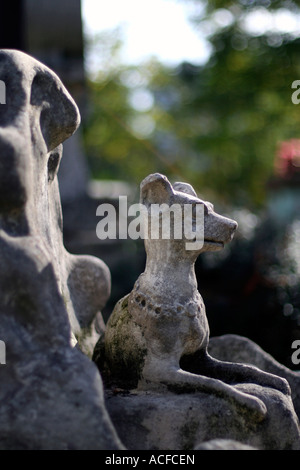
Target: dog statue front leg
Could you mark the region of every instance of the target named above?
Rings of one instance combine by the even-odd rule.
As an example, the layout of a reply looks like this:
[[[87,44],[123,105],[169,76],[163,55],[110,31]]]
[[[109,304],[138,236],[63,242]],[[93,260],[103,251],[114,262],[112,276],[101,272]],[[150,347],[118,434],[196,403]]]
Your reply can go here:
[[[281,392],[286,395],[290,395],[291,391],[290,387],[286,379],[270,373],[261,370],[254,366],[246,364],[238,363],[233,363],[220,361],[210,357],[210,364],[215,368],[218,375],[222,374],[230,380],[230,376],[235,382],[240,382],[255,383],[262,386],[273,388]]]
[[[251,414],[252,418],[257,422],[261,421],[265,418],[267,411],[265,404],[258,398],[254,396],[238,390],[232,386],[218,379],[195,374],[185,371],[178,367],[168,364],[164,368],[160,362],[160,368],[147,367],[147,369],[143,371],[143,375],[139,384],[140,389],[158,389],[166,388],[177,393],[183,393],[200,392],[213,394],[237,404],[240,410]]]
[[[218,360],[200,350],[199,353],[195,353],[193,357],[185,358],[181,361],[181,367],[195,374],[202,374],[213,378],[217,378],[231,385],[241,383],[254,383],[258,385],[273,388],[287,395],[291,394],[290,387],[286,379],[270,373],[263,371],[252,365],[237,363],[232,363]]]

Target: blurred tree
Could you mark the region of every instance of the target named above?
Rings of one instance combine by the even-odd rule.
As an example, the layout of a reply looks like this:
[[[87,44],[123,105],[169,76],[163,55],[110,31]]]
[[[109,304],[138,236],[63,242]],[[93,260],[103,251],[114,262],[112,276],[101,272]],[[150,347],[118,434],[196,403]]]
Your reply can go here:
[[[273,171],[273,163],[279,142],[300,136],[300,117],[299,108],[291,102],[292,82],[300,77],[300,41],[294,34],[282,32],[273,28],[260,32],[252,32],[247,29],[247,20],[252,13],[252,21],[255,21],[254,13],[259,14],[261,19],[277,7],[282,15],[288,11],[299,15],[298,2],[275,1],[250,1],[242,0],[238,2],[222,0],[207,2],[207,16],[201,20],[195,20],[195,24],[210,31],[209,37],[213,50],[209,62],[202,67],[194,67],[189,64],[183,64],[178,71],[178,77],[181,81],[181,87],[176,86],[181,98],[167,110],[181,129],[178,133],[186,148],[185,163],[185,174],[187,179],[200,189],[208,187],[214,189],[220,198],[245,204],[259,204],[264,202],[266,183]]]
[[[235,2],[228,0],[215,0],[206,3],[206,15],[193,20],[197,28],[207,31],[207,36],[212,45],[212,53],[209,61],[203,66],[199,67],[186,63],[174,70],[166,67],[154,60],[140,68],[110,68],[109,72],[100,74],[90,83],[91,87],[93,110],[90,121],[86,123],[85,134],[86,147],[95,176],[120,178],[139,182],[148,172],[163,171],[172,179],[185,179],[206,195],[213,191],[215,196],[225,202],[257,206],[264,202],[267,181],[273,171],[273,162],[280,141],[300,137],[300,108],[292,102],[292,83],[300,77],[300,40],[294,32],[285,32],[277,28],[249,29],[250,14],[255,27],[255,15],[270,15],[276,11],[281,14],[299,15],[298,1],[242,0]],[[116,53],[115,45],[111,49]]]
[[[88,118],[83,122],[84,134],[84,141],[93,177],[105,179],[120,179],[139,184],[140,180],[149,173],[157,171],[167,172],[172,165],[165,157],[153,140],[156,123],[156,112],[154,108],[153,96],[148,88],[150,79],[156,73],[149,64],[144,67],[122,65],[119,58],[122,42],[120,30],[100,34],[88,47],[94,47],[94,54],[98,60],[98,64],[92,66],[96,71],[89,80],[89,100],[91,104]],[[169,76],[167,75],[168,84],[170,84]]]

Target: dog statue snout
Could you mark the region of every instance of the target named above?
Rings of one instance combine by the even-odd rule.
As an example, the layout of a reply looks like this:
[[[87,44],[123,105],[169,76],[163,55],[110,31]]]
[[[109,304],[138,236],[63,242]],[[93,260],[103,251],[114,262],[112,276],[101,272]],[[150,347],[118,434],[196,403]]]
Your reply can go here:
[[[238,227],[238,223],[236,221],[229,219],[228,226],[228,242],[232,241],[232,240],[234,237],[236,231]]]

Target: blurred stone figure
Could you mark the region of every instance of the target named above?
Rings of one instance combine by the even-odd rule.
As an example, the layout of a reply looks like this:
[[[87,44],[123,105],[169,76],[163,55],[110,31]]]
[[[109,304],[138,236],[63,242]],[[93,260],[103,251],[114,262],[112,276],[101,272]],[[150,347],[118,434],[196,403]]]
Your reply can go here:
[[[6,365],[0,368],[1,383],[0,396],[0,449],[109,449],[122,447],[111,424],[103,403],[101,378],[95,366],[73,345],[84,336],[93,335],[93,323],[108,298],[110,290],[110,272],[101,260],[88,256],[71,256],[64,248],[62,234],[62,217],[57,175],[63,149],[62,142],[75,132],[80,122],[78,108],[58,77],[50,69],[22,52],[3,49],[0,53],[0,79],[6,83],[6,105],[0,105],[0,339],[6,343]]]

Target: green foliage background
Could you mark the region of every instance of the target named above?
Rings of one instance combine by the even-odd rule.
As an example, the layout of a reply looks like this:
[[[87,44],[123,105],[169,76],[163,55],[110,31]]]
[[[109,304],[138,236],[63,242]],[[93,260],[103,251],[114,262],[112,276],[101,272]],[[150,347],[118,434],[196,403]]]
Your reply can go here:
[[[138,185],[147,174],[158,171],[164,173],[172,180],[184,180],[192,184],[198,192],[206,197],[214,197],[222,202],[255,208],[263,205],[266,197],[266,185],[273,172],[274,159],[280,142],[293,138],[300,138],[300,107],[291,102],[293,81],[300,79],[300,30],[298,36],[271,31],[261,35],[249,34],[243,27],[243,20],[246,14],[259,8],[271,11],[286,9],[299,15],[299,1],[241,0],[236,2],[223,0],[208,1],[202,18],[194,18],[194,26],[200,30],[210,25],[210,33],[207,37],[212,46],[212,53],[208,62],[201,67],[185,63],[173,70],[159,63],[154,59],[139,67],[126,67],[118,62],[118,53],[123,42],[114,33],[98,38],[106,55],[107,68],[89,81],[89,90],[91,107],[89,117],[84,124],[84,141],[93,176],[97,178],[121,179]],[[152,107],[140,112],[131,105],[130,97],[135,89],[147,90],[153,98]],[[230,25],[221,28],[214,20],[216,13],[229,11],[233,20]],[[151,131],[137,133],[137,121],[141,131],[144,121]]]

